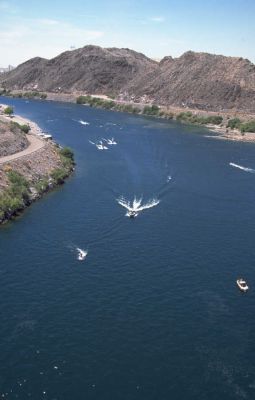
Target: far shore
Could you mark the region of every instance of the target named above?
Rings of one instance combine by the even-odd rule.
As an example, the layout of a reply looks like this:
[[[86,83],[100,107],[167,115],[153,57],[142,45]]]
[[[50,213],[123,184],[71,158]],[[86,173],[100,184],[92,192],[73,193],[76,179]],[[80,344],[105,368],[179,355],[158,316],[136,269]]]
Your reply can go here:
[[[255,142],[255,133],[248,132],[242,133],[237,129],[230,129],[227,125],[228,120],[234,118],[239,118],[244,121],[248,121],[255,118],[255,114],[248,112],[237,110],[219,110],[221,111],[200,110],[195,108],[172,106],[158,105],[159,108],[167,114],[172,114],[172,119],[176,119],[177,114],[184,112],[190,112],[195,115],[210,116],[223,116],[223,123],[219,125],[205,124],[191,124],[197,126],[204,127],[217,134],[216,136],[207,136],[214,139],[248,142]],[[89,96],[93,98],[97,98],[108,101],[113,101],[118,104],[121,105],[131,106],[141,110],[146,106],[151,106],[153,103],[128,101],[115,99],[103,94],[85,94],[79,91],[71,93],[63,93],[43,92],[46,96],[45,100],[55,101],[59,101],[75,103],[79,96]],[[18,123],[29,123],[30,126],[36,133],[41,132],[40,128],[33,122],[21,117],[14,117]],[[23,91],[15,89],[12,93],[17,95]],[[167,119],[167,116],[157,116],[153,115],[153,117],[158,118]],[[116,109],[112,108],[111,111],[119,111]],[[139,115],[141,112],[137,112]]]

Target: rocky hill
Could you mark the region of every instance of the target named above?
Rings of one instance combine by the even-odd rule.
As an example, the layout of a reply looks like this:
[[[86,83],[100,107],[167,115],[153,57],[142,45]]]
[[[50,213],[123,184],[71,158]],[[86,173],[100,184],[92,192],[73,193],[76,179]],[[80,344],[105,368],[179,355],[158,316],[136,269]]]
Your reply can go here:
[[[118,94],[121,89],[130,81],[138,75],[149,72],[153,68],[157,68],[157,63],[151,60],[142,54],[133,51],[128,49],[122,49],[112,48],[104,49],[97,46],[86,46],[86,47],[72,51],[65,52],[50,60],[43,59],[38,57],[30,60],[20,65],[13,71],[5,75],[4,80],[4,84],[5,88],[30,90],[37,89],[40,91],[58,91],[66,92],[83,91],[98,94],[103,94],[107,93]]]
[[[53,92],[95,94],[113,95],[123,99],[140,102],[154,102],[161,105],[188,107],[214,111],[229,110],[241,110],[255,113],[255,65],[248,60],[240,58],[215,55],[204,53],[186,52],[180,58],[165,57],[159,63],[148,58],[144,55],[128,49],[110,48],[106,49],[95,46],[85,46],[84,48],[65,52],[50,60],[35,58],[23,63],[14,70],[0,77],[0,85],[6,89],[35,90]]]
[[[11,123],[8,123],[0,119],[0,157],[10,155],[18,152],[23,150],[28,147],[28,141],[26,135],[19,128],[10,122]]]

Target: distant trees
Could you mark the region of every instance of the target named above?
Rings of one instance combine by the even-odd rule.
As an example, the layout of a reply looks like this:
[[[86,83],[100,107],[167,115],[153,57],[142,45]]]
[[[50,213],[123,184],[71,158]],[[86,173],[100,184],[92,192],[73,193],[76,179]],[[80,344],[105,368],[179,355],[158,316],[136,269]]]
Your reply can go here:
[[[242,133],[248,132],[255,133],[255,120],[251,120],[247,122],[243,122],[238,118],[233,118],[228,121],[228,123],[227,127],[231,128],[232,129],[239,129],[241,132]]]
[[[196,124],[207,125],[207,124],[220,125],[223,121],[223,117],[219,115],[210,115],[206,116],[200,115],[195,115],[191,113],[193,112],[188,111],[186,112],[182,112],[178,114],[177,113],[176,119],[180,121]]]
[[[234,129],[239,129],[241,124],[241,120],[238,118],[234,118],[232,119],[231,119],[228,121],[227,128]]]

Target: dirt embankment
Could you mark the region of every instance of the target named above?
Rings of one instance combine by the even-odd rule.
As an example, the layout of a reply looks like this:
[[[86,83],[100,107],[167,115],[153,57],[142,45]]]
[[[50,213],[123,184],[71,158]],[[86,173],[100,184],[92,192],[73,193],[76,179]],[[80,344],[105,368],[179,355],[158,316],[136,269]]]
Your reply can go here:
[[[0,147],[1,145],[1,134],[3,135],[2,140],[5,144],[5,152],[0,155],[0,224],[7,221],[32,203],[35,199],[40,198],[43,194],[57,185],[63,183],[65,178],[70,174],[73,169],[74,165],[71,151],[66,155],[60,147],[52,141],[43,139],[38,135],[40,128],[33,122],[20,117],[13,118],[16,122],[25,123],[31,127],[30,133],[26,134],[22,132],[17,124],[12,131],[13,121],[7,121],[3,115],[0,115]]]
[[[0,119],[0,157],[12,155],[25,149],[28,147],[29,143],[25,134],[18,127],[13,124],[8,123],[5,121]]]

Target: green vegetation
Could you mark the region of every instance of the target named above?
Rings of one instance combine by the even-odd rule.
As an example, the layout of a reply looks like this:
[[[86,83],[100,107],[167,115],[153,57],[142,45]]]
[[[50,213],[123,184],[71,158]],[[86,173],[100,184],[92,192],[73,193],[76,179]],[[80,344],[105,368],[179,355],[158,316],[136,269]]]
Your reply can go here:
[[[59,152],[61,156],[62,154],[62,156],[67,158],[70,159],[73,163],[74,161],[74,154],[72,150],[73,149],[71,149],[68,147],[63,147],[65,148],[61,148]]]
[[[249,132],[255,133],[255,120],[251,120],[251,121],[243,123],[240,124],[240,130],[242,133]]]
[[[219,125],[222,123],[223,119],[223,117],[218,115],[211,115],[207,116],[197,115],[192,114],[192,112],[188,111],[186,112],[182,112],[178,114],[177,113],[176,119],[180,121],[189,123],[196,124],[206,125],[208,124]]]
[[[68,173],[72,170],[75,163],[74,160],[74,154],[72,150],[68,147],[64,147],[59,150],[59,152],[63,167],[67,172]]]
[[[249,132],[255,133],[255,120],[251,120],[247,122],[243,122],[238,118],[233,118],[228,121],[227,128],[235,129],[239,129],[242,133]]]
[[[24,208],[29,202],[29,184],[27,180],[19,173],[16,171],[12,170],[7,173],[7,175],[9,182],[9,187],[5,192],[0,195],[0,219],[5,220],[3,219],[9,218],[20,210]]]
[[[160,112],[160,108],[159,107],[155,105],[149,106],[148,105],[144,107],[142,113],[145,115],[155,116],[159,116]]]
[[[19,172],[12,170],[11,166],[6,165],[5,170],[9,183],[9,184],[5,191],[0,194],[0,223],[11,218],[11,217],[31,203],[31,192],[29,188],[29,183],[24,176],[22,176]],[[70,148],[66,147],[58,150],[61,161],[61,168],[56,168],[51,172],[50,176],[53,185],[58,185],[63,183],[65,179],[69,175],[73,168],[74,162],[74,156],[73,152]],[[33,185],[39,195],[41,195],[49,189],[49,177],[43,177],[35,183]],[[16,128],[17,126],[14,122],[13,127]]]
[[[23,132],[27,134],[31,129],[29,125],[25,124],[21,125],[20,124],[20,128]]]
[[[44,178],[40,179],[35,185],[35,188],[36,190],[40,195],[44,193],[48,190],[49,186],[49,182],[48,178]]]
[[[0,88],[0,96],[3,96],[1,95],[5,96],[9,96],[11,92],[11,91],[4,88]]]
[[[120,111],[121,112],[125,112],[129,113],[138,114],[141,112],[141,109],[137,107],[132,105],[133,104],[122,104],[118,103],[116,106],[116,110]]]
[[[113,109],[116,105],[116,103],[112,100],[107,100],[100,98],[94,97],[87,95],[89,96],[80,96],[76,99],[76,103],[79,104],[87,104],[92,107],[99,107],[107,109]]]
[[[234,118],[232,119],[231,119],[228,121],[227,128],[234,129],[239,129],[241,124],[241,120],[238,118]]]
[[[34,98],[46,99],[47,98],[47,94],[35,91],[31,91],[33,92],[25,92],[21,93],[22,97],[33,99]]]
[[[2,95],[9,96],[15,98],[26,98],[33,99],[37,98],[42,99],[46,99],[48,94],[40,92],[36,91],[26,92],[17,92],[15,93],[5,89],[0,89],[0,96]]]
[[[25,124],[22,125],[16,122],[12,121],[11,121],[10,125],[10,129],[13,133],[17,127],[19,129],[23,132],[27,134],[31,129],[29,125]]]
[[[9,116],[12,115],[14,111],[12,107],[11,106],[7,106],[4,110],[4,114],[9,115]]]
[[[57,168],[53,170],[50,175],[55,185],[63,184],[65,179],[69,174],[69,173],[66,168]]]

